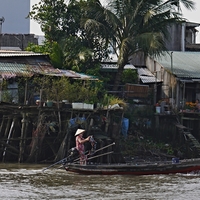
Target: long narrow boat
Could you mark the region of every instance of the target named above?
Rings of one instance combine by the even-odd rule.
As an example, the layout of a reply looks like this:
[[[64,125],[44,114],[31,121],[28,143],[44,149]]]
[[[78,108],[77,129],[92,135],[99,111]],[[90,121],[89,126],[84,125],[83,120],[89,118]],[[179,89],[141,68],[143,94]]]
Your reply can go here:
[[[82,174],[86,174],[93,175],[91,174],[108,175],[143,175],[164,174],[168,174],[183,173],[198,172],[200,169],[200,158],[195,158],[197,159],[193,159],[181,160],[175,163],[171,161],[163,162],[142,163],[138,163],[130,164],[131,163],[123,164],[91,164],[83,165],[71,163],[69,163],[64,166],[67,171]]]

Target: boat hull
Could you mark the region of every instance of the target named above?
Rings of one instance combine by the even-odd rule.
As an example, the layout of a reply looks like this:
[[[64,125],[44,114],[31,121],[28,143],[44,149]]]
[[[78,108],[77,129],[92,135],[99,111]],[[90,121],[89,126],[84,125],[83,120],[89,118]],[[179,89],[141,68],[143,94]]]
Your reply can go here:
[[[166,162],[153,163],[133,164],[112,164],[108,165],[103,164],[99,165],[94,165],[87,164],[89,165],[69,164],[65,165],[65,169],[70,172],[75,172],[75,173],[91,175],[93,174],[106,175],[145,175],[162,174],[166,174],[187,173],[200,171],[200,159],[191,159],[189,160],[183,160],[178,163]]]

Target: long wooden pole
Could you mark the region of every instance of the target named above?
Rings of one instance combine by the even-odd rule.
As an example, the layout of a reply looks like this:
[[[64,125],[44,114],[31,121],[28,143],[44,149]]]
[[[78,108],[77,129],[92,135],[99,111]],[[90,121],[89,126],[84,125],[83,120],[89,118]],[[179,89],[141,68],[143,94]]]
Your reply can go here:
[[[115,145],[115,142],[114,142],[110,144],[101,148],[96,150],[95,153],[109,147]]]
[[[115,145],[115,142],[112,143],[99,149],[94,152],[95,153],[109,147]],[[78,158],[73,161],[75,162],[80,160],[80,158],[79,158]],[[86,155],[90,155],[88,154],[90,153],[86,154]]]
[[[114,152],[115,151],[110,151],[112,152],[109,152],[101,154],[88,158],[87,161],[98,157],[110,154]]]
[[[94,159],[95,158],[106,155],[113,153],[115,151],[110,151],[112,152],[109,152],[102,154],[91,157],[86,160],[89,160]]]

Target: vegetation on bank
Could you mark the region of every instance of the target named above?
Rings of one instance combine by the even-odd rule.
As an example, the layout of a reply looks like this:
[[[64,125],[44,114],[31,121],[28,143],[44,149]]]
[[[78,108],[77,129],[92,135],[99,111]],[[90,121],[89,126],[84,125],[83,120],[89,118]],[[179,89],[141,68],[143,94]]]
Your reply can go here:
[[[36,21],[40,24],[42,30],[45,34],[45,48],[39,49],[32,46],[29,50],[41,51],[49,53],[52,62],[56,67],[66,69],[75,69],[78,71],[86,73],[100,67],[100,62],[109,58],[109,54],[113,53],[117,55],[117,61],[118,69],[113,81],[113,89],[116,91],[122,80],[122,75],[125,65],[130,62],[130,57],[137,53],[143,54],[144,58],[149,55],[154,56],[158,56],[166,50],[165,41],[170,40],[169,26],[174,23],[178,23],[183,20],[180,6],[184,6],[188,9],[194,9],[194,2],[187,0],[181,0],[181,4],[176,1],[153,0],[151,1],[147,0],[143,1],[137,0],[132,1],[126,0],[110,0],[106,5],[102,4],[100,0],[70,0],[67,4],[65,0],[54,1],[50,0],[42,0],[37,4],[33,5],[32,9],[28,17]]]

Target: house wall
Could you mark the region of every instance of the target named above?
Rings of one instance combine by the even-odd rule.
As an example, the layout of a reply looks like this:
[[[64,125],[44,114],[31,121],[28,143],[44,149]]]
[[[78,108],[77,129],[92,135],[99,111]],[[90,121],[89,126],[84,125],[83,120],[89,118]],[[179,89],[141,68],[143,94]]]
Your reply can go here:
[[[171,26],[170,25],[169,31],[170,35],[168,40],[165,41],[166,45],[166,48],[170,51],[181,51],[182,49],[182,39],[183,35],[182,30],[182,26],[179,24],[175,24]]]
[[[133,55],[132,55],[130,59],[130,63],[134,66],[145,66],[145,61],[144,54],[142,53],[137,53]]]
[[[164,99],[169,98],[171,102],[173,97],[174,101],[174,104],[176,104],[177,99],[176,94],[177,96],[177,81],[176,79],[170,71],[168,71],[161,65],[152,59],[148,57],[146,61],[146,65],[149,70],[153,73],[155,73],[156,71],[157,78],[161,80],[162,81],[161,90],[161,94],[160,99]]]
[[[147,68],[153,73],[153,72],[157,71],[158,77],[161,78],[162,83],[161,84],[161,94],[160,99],[169,99],[170,103],[174,102],[173,105],[174,108],[179,109],[183,108],[186,102],[195,102],[196,98],[200,99],[200,82],[194,82],[191,80],[181,80],[172,74],[170,70],[168,70],[164,69],[161,65],[152,59],[151,58],[147,58],[146,63]]]

